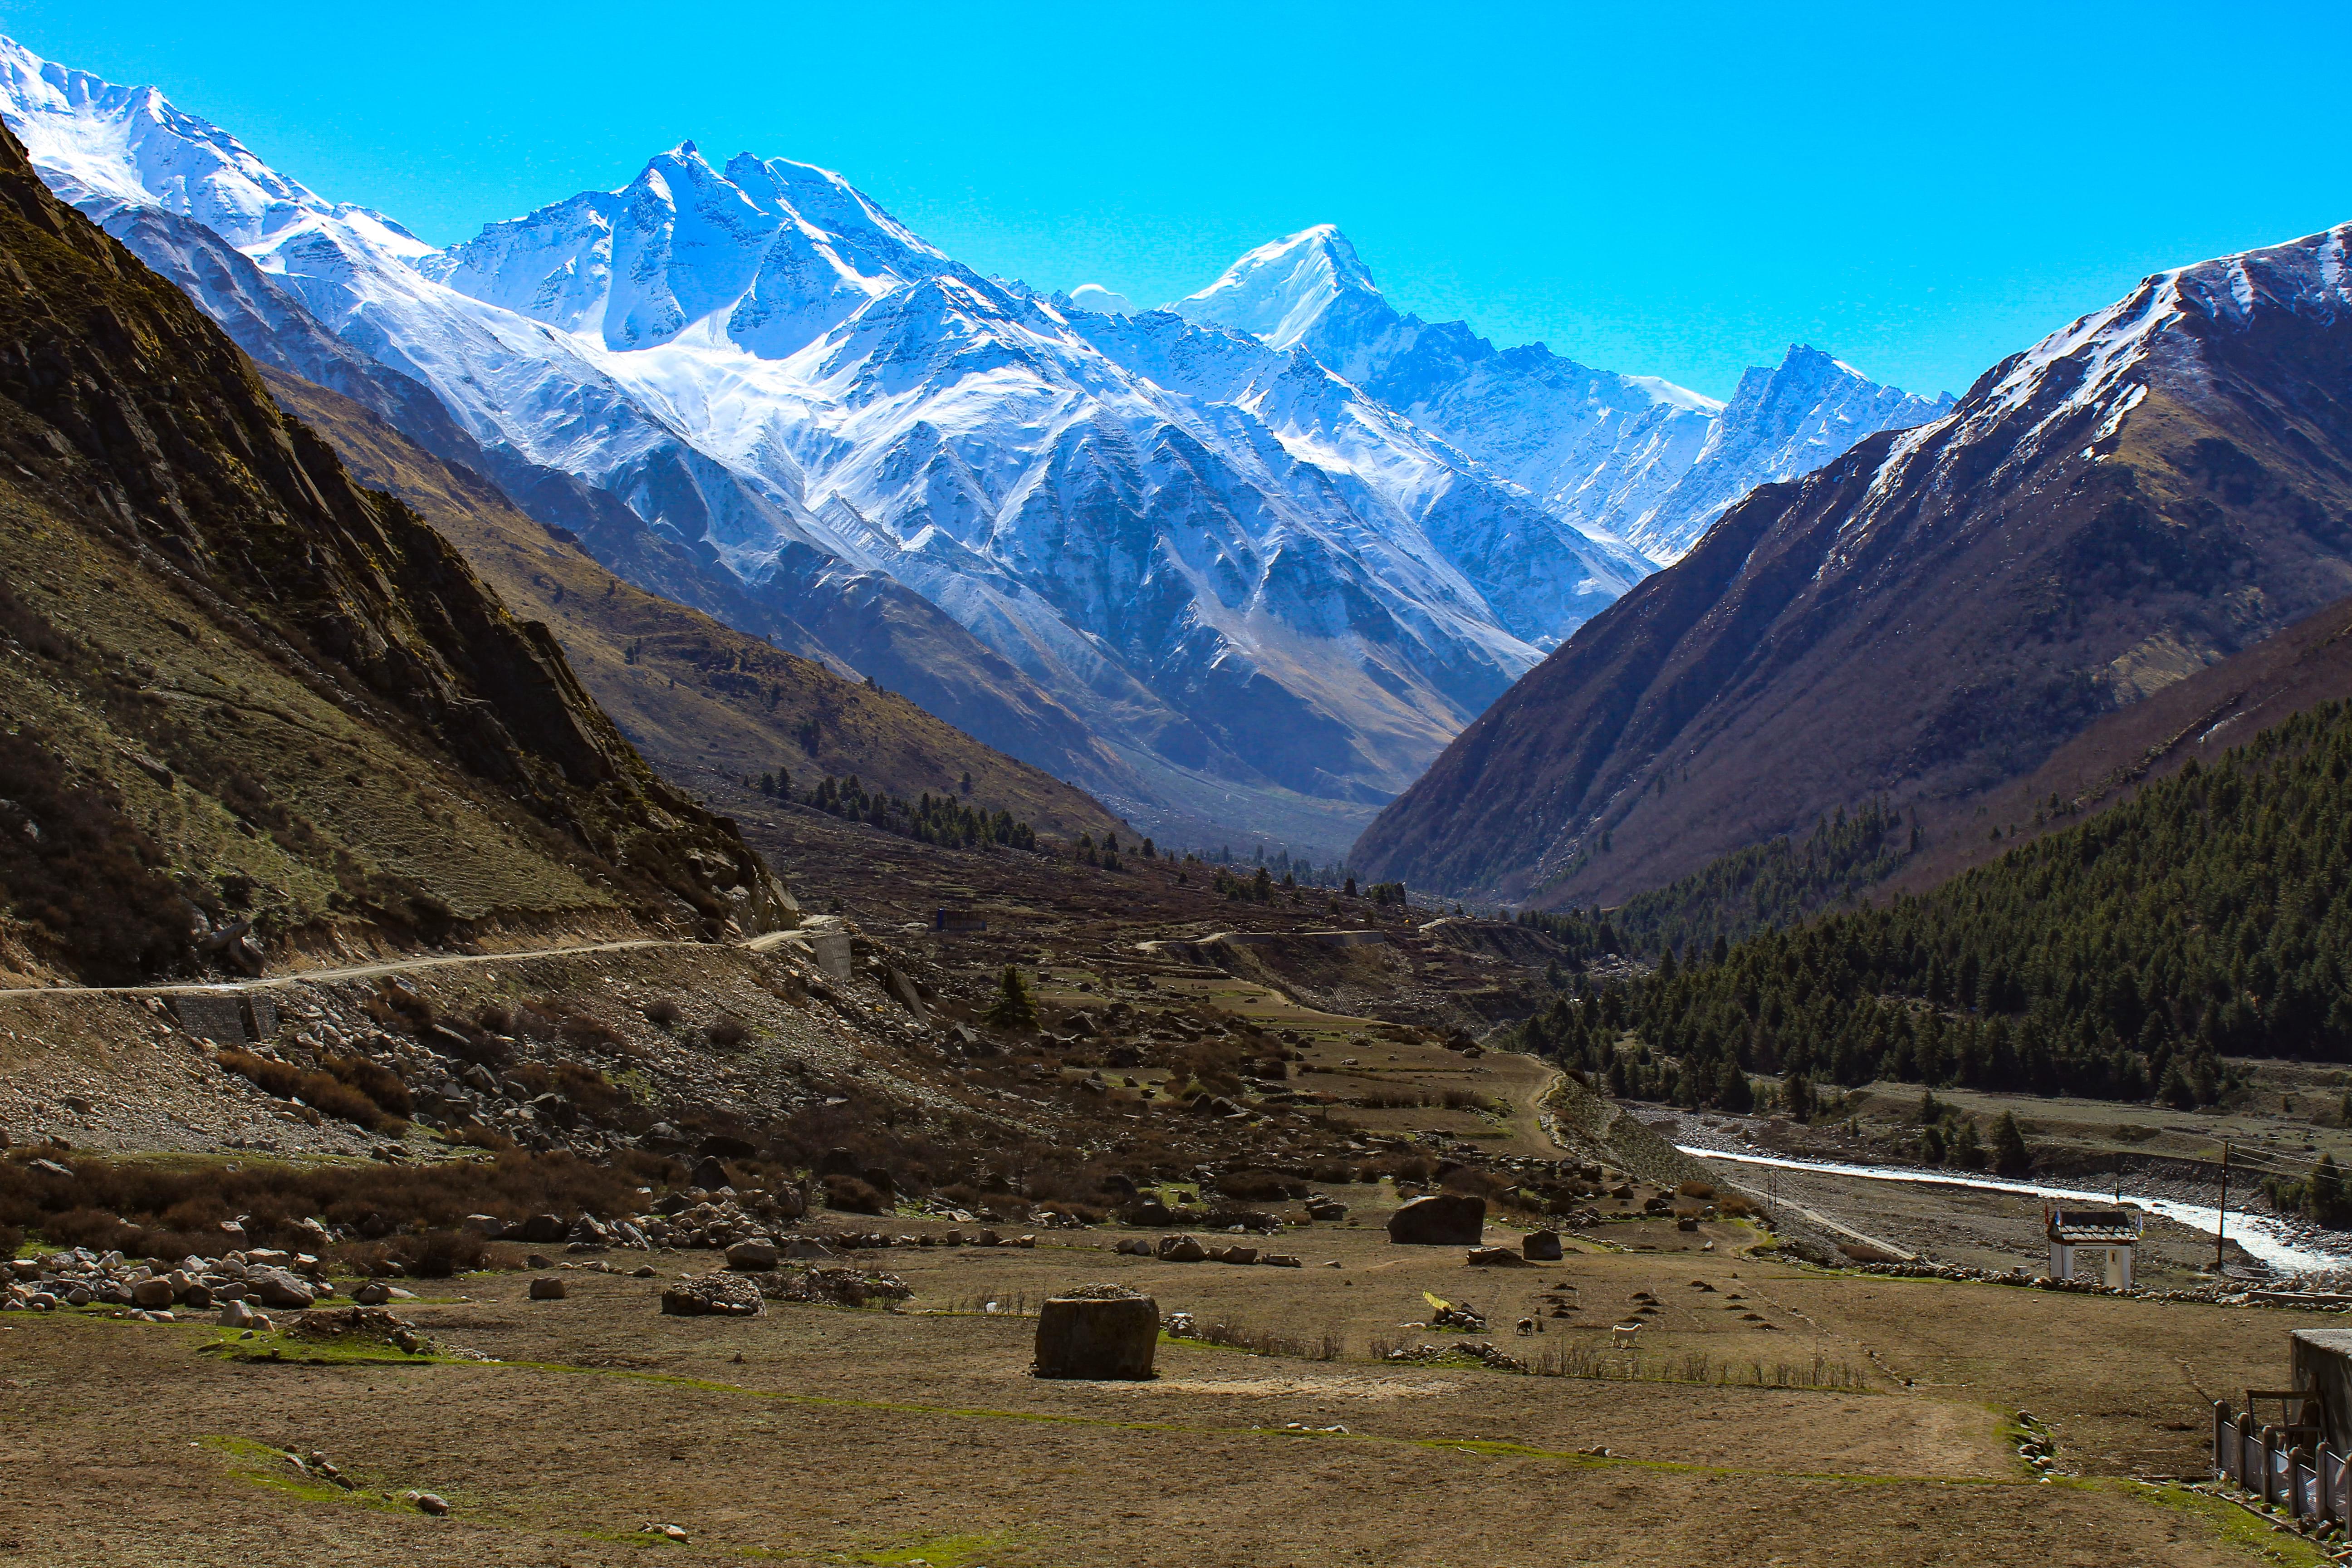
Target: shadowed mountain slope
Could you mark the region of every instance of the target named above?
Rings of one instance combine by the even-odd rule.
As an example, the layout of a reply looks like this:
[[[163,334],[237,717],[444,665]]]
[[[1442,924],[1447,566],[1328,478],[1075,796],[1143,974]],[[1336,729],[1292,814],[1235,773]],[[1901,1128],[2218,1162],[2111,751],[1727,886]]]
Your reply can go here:
[[[589,690],[635,745],[666,772],[713,767],[752,775],[782,766],[803,789],[820,775],[857,775],[866,785],[912,799],[924,793],[962,793],[971,801],[1061,834],[1116,830],[1118,820],[1084,793],[971,739],[895,692],[866,686],[622,581],[580,547],[533,521],[480,476],[442,461],[349,398],[291,376],[265,371],[263,379],[282,405],[328,438],[355,476],[405,500],[462,552],[507,603],[548,624]]]
[[[481,939],[520,926],[714,934],[773,925],[790,900],[729,825],[661,783],[587,697],[544,626],[517,621],[447,544],[403,504],[359,488],[321,439],[275,406],[249,361],[176,289],[49,193],[13,137],[0,137],[0,709],[7,717],[0,876],[0,966],[18,973],[130,978],[382,938]]]
[[[1986,374],[1949,417],[1908,432],[1874,436],[1804,480],[1760,489],[1729,511],[1690,554],[1597,617],[1472,725],[1358,843],[1358,870],[1421,886],[1553,903],[1612,902],[1864,799],[1945,817],[2037,768],[2094,721],[2263,640],[2352,590],[2352,306],[2343,229],[2167,273]]]

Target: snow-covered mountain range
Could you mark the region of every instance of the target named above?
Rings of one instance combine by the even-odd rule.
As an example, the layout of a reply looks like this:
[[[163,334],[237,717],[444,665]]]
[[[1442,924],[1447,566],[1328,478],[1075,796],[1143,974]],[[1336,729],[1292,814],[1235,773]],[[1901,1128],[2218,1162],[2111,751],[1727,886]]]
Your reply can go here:
[[[1458,323],[1433,327],[1391,308],[1338,231],[1318,228],[1255,252],[1175,309],[1136,314],[1107,289],[1049,297],[962,267],[828,171],[742,153],[717,166],[689,142],[656,157],[623,189],[583,193],[439,250],[383,216],[323,199],[148,88],[117,88],[0,40],[0,112],[52,186],[184,288],[254,355],[357,396],[435,451],[483,467],[536,516],[575,531],[616,571],[778,641],[879,678],[1000,747],[1090,787],[1146,828],[1188,842],[1253,831],[1328,853],[1547,650],[1694,539],[1748,485],[1813,467],[1866,432],[1937,412],[1803,349],[1724,406],[1663,383],[1583,369],[1539,347],[1497,351]]]
[[[1580,365],[1538,344],[1499,350],[1461,322],[1431,324],[1391,306],[1344,236],[1326,224],[1249,252],[1209,287],[1171,307],[1190,320],[1254,334],[1276,348],[1305,347],[1335,373],[1528,491],[1557,517],[1585,532],[1631,542],[1661,565],[1684,555],[1724,509],[1758,484],[1790,479],[1822,466],[1867,435],[1936,419],[1953,405],[1948,393],[1930,401],[1875,384],[1820,351],[1794,344],[1779,368],[1748,370],[1729,405],[1654,377],[1628,376]]]

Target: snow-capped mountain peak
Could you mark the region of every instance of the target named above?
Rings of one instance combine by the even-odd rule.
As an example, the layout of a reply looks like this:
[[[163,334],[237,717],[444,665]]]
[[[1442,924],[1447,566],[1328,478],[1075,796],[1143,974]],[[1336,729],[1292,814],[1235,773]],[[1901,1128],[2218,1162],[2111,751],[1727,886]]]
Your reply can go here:
[[[6,102],[19,135],[39,155],[45,177],[75,205],[154,205],[194,219],[240,247],[260,245],[322,221],[345,223],[385,250],[411,258],[429,253],[430,248],[392,220],[356,206],[332,205],[263,163],[229,132],[174,109],[154,86],[124,87],[43,60],[13,40],[0,37],[0,102]]]
[[[516,219],[487,226],[476,238],[419,262],[419,270],[462,293],[625,352],[665,344],[699,322],[702,339],[773,359],[789,357],[873,300],[917,279],[961,270],[834,173],[808,164],[739,153],[719,171],[689,141],[650,160],[635,179],[619,190],[586,192]]]
[[[1392,308],[1339,230],[1326,224],[1248,252],[1208,288],[1171,307],[1189,319],[1253,334],[1276,349],[1302,346],[1343,378],[1532,493],[1553,516],[1588,534],[1628,542],[1660,564],[1680,557],[1730,502],[1754,485],[1809,472],[1874,430],[1935,416],[1946,408],[1876,384],[1825,353],[1794,348],[1780,368],[1749,370],[1730,405],[1654,376],[1630,376],[1588,368],[1537,344],[1499,350],[1461,321],[1434,324]]]
[[[1206,288],[1170,307],[1189,319],[1246,332],[1278,349],[1288,349],[1307,336],[1338,303],[1361,295],[1379,301],[1381,293],[1352,246],[1334,225],[1321,224],[1249,251]]]
[[[1728,507],[1759,485],[1785,481],[1827,465],[1866,436],[1884,429],[1921,426],[1946,416],[1955,404],[1948,393],[1930,400],[1873,382],[1853,367],[1810,345],[1791,344],[1778,367],[1752,367],[1744,374],[1732,400],[1724,405],[1687,472],[1622,526],[1628,541],[1662,563],[1681,558]]]
[[[1080,310],[1101,315],[1129,316],[1134,313],[1133,306],[1126,296],[1097,283],[1088,282],[1078,285],[1068,293],[1067,303]]]

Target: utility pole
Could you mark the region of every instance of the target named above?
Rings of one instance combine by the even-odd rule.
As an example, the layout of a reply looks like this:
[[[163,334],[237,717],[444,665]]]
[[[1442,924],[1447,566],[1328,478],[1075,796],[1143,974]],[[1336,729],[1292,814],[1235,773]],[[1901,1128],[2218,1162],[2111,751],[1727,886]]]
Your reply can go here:
[[[2221,1173],[2220,1206],[2217,1215],[2216,1262],[2215,1270],[2217,1277],[2222,1273],[2226,1221],[2230,1146],[2226,1140],[2223,1146]]]

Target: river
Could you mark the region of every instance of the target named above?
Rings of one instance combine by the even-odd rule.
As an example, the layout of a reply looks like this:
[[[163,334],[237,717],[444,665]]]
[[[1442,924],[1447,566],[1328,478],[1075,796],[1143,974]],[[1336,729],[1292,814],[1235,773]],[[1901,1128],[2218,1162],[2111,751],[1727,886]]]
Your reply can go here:
[[[1683,1152],[1701,1159],[1865,1179],[1978,1189],[2112,1207],[2119,1201],[2113,1193],[1914,1169],[1809,1161],[1776,1156],[1739,1153],[1696,1146],[1676,1145]],[[2279,1270],[2297,1272],[2352,1268],[2352,1236],[2333,1247],[2323,1247],[2271,1216],[2231,1211],[2228,1217],[2228,1236],[2252,1256]],[[2208,1234],[2214,1232],[2221,1215],[2216,1207],[2125,1194],[2119,1202]]]

